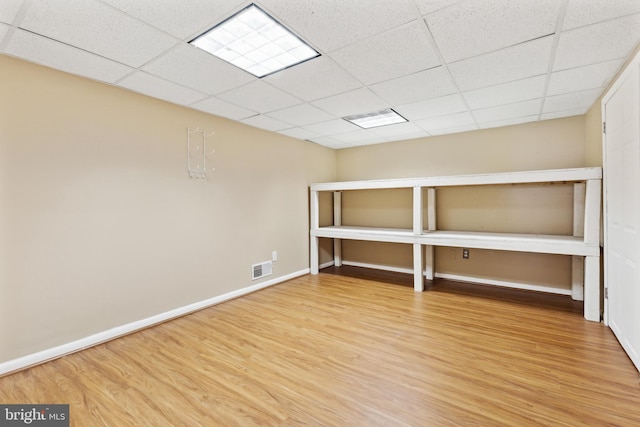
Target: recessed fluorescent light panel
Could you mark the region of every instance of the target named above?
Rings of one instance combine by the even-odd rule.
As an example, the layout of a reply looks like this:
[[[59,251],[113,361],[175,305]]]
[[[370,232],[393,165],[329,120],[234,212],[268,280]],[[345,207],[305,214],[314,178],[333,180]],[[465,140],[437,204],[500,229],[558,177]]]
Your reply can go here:
[[[363,114],[344,117],[342,118],[362,128],[366,129],[400,123],[408,121],[392,109],[387,109],[379,111]]]
[[[316,57],[320,54],[259,8],[254,3],[190,42],[193,45],[260,78]]]

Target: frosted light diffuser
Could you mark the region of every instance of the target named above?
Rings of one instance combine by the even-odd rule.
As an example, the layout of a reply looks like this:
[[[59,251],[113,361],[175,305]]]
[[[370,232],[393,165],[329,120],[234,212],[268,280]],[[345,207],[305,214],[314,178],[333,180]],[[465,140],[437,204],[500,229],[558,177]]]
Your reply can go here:
[[[204,50],[223,60],[232,64],[260,78],[316,57],[320,54],[268,15],[254,4],[252,4],[210,30],[191,41],[191,44]]]
[[[364,114],[348,116],[342,118],[360,127],[365,129],[399,123],[407,122],[407,120],[392,109],[378,111]]]

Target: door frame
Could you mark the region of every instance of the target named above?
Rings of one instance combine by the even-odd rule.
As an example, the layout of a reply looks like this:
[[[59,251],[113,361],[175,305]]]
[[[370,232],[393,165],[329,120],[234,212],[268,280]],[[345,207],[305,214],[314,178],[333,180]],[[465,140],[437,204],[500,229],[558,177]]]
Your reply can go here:
[[[609,318],[608,295],[607,289],[608,265],[606,250],[608,235],[608,227],[606,219],[607,211],[607,198],[608,196],[605,185],[607,181],[608,172],[608,168],[605,167],[607,163],[606,144],[606,105],[617,92],[624,83],[629,74],[632,72],[634,67],[640,67],[640,49],[637,49],[631,60],[624,64],[621,72],[616,75],[610,88],[606,91],[601,100],[602,138],[603,186],[603,210],[602,208],[603,233],[602,242],[605,249],[603,255],[604,264],[603,275],[604,287],[603,320],[605,325],[609,326]]]
[[[609,286],[621,286],[609,282],[611,264],[608,254],[610,230],[608,218],[609,196],[607,189],[610,169],[616,165],[608,165],[607,158],[607,134],[606,130],[607,114],[607,105],[619,92],[622,86],[629,82],[630,78],[636,79],[637,93],[631,94],[633,98],[632,102],[640,104],[640,48],[636,48],[632,58],[624,65],[622,71],[616,76],[614,81],[603,96],[601,102],[601,110],[603,127],[602,132],[603,178],[603,202],[604,260],[604,291],[603,320],[606,326],[611,327],[611,314],[608,293]],[[640,355],[638,351],[640,346],[639,341],[626,335],[630,332],[626,329],[631,329],[632,335],[640,330],[640,318],[634,319],[629,320],[632,324],[625,324],[625,331],[618,331],[623,335],[619,336],[613,327],[612,330],[618,340],[629,356],[633,364],[640,370]],[[635,303],[634,309],[640,309],[640,297]],[[640,105],[638,105],[638,119],[640,123]],[[637,167],[640,168],[640,154],[637,160]],[[640,139],[640,129],[637,136]],[[640,145],[640,140],[636,143]],[[640,283],[635,284],[640,287]]]

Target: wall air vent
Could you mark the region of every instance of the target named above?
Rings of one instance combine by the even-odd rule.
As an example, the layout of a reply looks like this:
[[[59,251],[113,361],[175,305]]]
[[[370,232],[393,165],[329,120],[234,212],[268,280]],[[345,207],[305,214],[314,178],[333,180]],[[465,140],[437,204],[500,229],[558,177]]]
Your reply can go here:
[[[272,261],[268,261],[261,263],[252,265],[252,281],[272,274]]]

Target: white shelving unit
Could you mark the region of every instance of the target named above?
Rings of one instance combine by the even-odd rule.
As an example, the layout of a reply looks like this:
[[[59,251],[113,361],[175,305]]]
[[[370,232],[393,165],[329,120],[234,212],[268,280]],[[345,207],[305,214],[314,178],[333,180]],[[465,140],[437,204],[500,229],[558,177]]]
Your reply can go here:
[[[485,174],[429,177],[417,178],[319,183],[311,184],[310,263],[311,274],[317,274],[319,267],[318,238],[334,238],[334,260],[336,267],[342,264],[341,239],[413,244],[414,291],[424,291],[424,278],[432,280],[434,276],[434,246],[441,246],[557,254],[572,256],[572,298],[584,301],[584,316],[587,320],[600,321],[600,225],[602,168],[596,167]],[[574,186],[573,217],[573,235],[553,235],[519,234],[436,230],[436,188],[459,186],[572,182]],[[341,226],[341,195],[342,191],[413,188],[413,229],[401,229]],[[319,192],[333,192],[334,225],[319,227]],[[427,197],[427,222],[423,224],[423,196]]]

